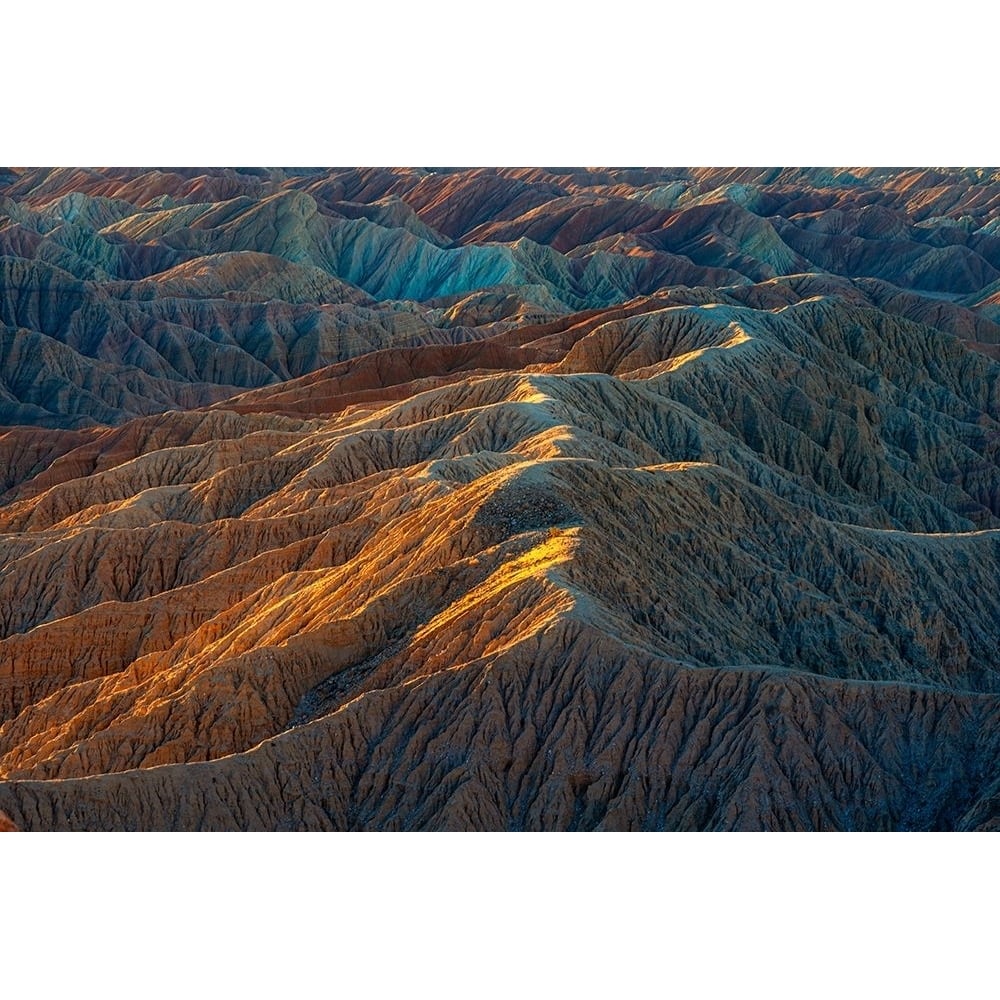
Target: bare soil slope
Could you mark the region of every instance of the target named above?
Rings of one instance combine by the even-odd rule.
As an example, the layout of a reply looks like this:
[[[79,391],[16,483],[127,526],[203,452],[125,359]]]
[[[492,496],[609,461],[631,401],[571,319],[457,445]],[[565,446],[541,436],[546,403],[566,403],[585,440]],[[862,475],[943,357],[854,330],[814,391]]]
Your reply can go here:
[[[1000,827],[1000,368],[989,355],[1000,334],[989,313],[1000,183],[989,172],[651,171],[373,171],[301,172],[34,171],[11,176],[0,238],[24,254],[5,261],[3,378],[16,415],[0,436],[0,808],[19,829],[231,830],[352,829],[996,829]]]

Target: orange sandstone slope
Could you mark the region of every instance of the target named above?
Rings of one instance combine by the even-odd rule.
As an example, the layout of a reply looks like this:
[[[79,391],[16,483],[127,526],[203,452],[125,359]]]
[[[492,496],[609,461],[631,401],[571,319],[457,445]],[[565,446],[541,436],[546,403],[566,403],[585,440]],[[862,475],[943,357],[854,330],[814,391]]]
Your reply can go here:
[[[433,354],[416,385],[306,417],[221,409],[144,418],[87,438],[9,490],[0,513],[3,551],[0,806],[23,829],[783,829],[988,828],[1000,821],[1000,663],[996,655],[1000,561],[1000,393],[997,366],[946,332],[822,295],[767,309],[724,303],[670,305],[581,326],[558,361],[536,362],[532,371],[477,370],[458,378]],[[330,378],[356,393],[348,372]]]

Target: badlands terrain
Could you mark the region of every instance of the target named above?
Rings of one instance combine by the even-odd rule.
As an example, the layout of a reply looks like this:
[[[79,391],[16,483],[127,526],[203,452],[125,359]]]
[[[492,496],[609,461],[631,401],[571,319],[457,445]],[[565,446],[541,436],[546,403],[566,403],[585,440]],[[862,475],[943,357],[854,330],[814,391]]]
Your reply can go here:
[[[1000,830],[1000,173],[987,169],[406,169],[9,169],[0,177],[0,810],[21,830]]]

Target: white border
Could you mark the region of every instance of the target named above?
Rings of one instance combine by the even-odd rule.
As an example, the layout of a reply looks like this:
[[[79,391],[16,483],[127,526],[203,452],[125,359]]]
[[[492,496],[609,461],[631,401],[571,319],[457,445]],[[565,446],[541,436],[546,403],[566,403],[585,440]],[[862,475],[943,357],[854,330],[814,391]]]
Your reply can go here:
[[[155,5],[101,1],[19,6],[3,11],[4,93],[0,154],[9,165],[361,165],[889,165],[987,165],[995,157],[994,72],[988,28],[960,8],[929,13],[879,2],[663,4],[657,7],[515,0],[475,7],[453,2],[339,4],[180,1]],[[994,981],[991,939],[997,884],[993,841],[972,837],[594,836],[309,837],[51,836],[2,838],[4,989],[11,996],[275,996],[359,989],[372,996],[493,997],[659,995],[962,996]]]
[[[834,6],[780,0],[763,5],[724,0],[642,6],[522,0],[480,6],[446,0],[341,3],[182,0],[154,5],[112,0],[10,6],[3,16],[5,98],[0,153],[11,165],[545,165],[987,165],[996,155],[994,115],[995,68],[984,26],[968,18],[967,8],[929,13],[880,0],[843,0]]]

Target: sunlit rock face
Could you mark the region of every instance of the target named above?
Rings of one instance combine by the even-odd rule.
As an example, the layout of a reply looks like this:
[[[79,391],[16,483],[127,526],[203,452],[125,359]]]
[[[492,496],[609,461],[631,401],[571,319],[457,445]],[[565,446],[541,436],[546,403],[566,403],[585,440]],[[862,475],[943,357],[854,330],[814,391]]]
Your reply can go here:
[[[987,170],[54,170],[0,173],[0,830],[1000,829],[1000,175]]]

